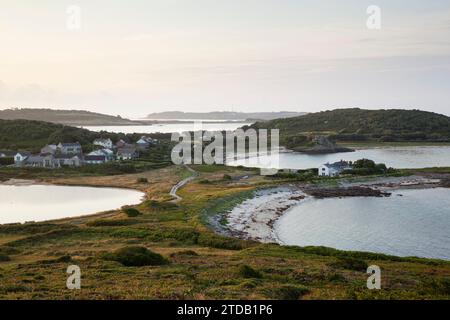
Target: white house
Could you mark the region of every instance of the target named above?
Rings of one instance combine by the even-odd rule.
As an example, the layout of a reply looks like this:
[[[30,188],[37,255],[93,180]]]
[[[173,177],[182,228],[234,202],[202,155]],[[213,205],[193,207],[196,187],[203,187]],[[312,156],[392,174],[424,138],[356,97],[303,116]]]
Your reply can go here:
[[[101,149],[95,150],[89,153],[88,156],[102,156],[106,159],[104,159],[106,162],[111,161],[113,161],[115,157],[114,158],[114,153],[112,150],[105,148],[106,149]]]
[[[77,142],[75,143],[59,143],[57,147],[61,154],[82,154],[82,149],[81,145]]]
[[[14,157],[14,161],[16,165],[20,165],[32,154],[29,152],[18,152]]]
[[[25,166],[34,167],[52,168],[59,167],[59,163],[57,162],[52,154],[39,154],[37,155],[31,155],[25,159],[24,164]]]
[[[318,175],[321,176],[325,176],[334,177],[338,176],[345,170],[351,169],[352,168],[350,164],[348,162],[341,160],[341,161],[333,163],[332,164],[328,163],[321,165],[318,169]]]
[[[78,167],[82,165],[82,161],[81,156],[69,154],[58,154],[54,156],[55,161],[58,165],[59,166],[65,166]]]
[[[96,138],[93,142],[94,145],[101,146],[104,148],[111,149],[113,148],[113,143],[111,139],[107,138],[108,139],[99,138],[97,140]]]
[[[150,137],[144,136],[142,136],[136,143],[136,145],[139,149],[144,150],[150,147],[150,145],[154,145],[158,143],[158,140]]]
[[[130,160],[135,159],[139,157],[139,153],[135,147],[127,147],[129,146],[118,149],[117,154],[117,159],[120,160]]]

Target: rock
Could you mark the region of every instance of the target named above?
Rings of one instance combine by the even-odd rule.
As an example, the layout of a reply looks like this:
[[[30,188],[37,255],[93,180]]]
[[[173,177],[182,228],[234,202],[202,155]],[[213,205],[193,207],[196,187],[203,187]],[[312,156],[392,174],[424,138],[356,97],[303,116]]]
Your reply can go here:
[[[339,146],[334,142],[324,136],[315,136],[312,141],[315,145],[311,147],[299,147],[294,149],[295,151],[304,153],[313,154],[339,153],[342,152],[353,152],[356,150],[348,148]]]
[[[383,192],[383,191],[366,187],[359,187],[355,187],[341,188],[323,188],[311,189],[305,190],[305,192],[316,198],[323,199],[323,198],[342,197],[387,197],[391,195],[391,193]]]

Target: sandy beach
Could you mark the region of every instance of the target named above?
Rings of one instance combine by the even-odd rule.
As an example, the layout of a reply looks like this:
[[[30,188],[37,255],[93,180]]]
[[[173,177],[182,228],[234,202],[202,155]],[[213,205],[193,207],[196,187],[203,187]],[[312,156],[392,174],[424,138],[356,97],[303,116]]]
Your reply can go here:
[[[28,186],[38,184],[45,184],[41,182],[39,183],[38,183],[34,180],[16,179],[11,179],[4,181],[0,181],[0,185],[19,186]]]
[[[287,186],[261,190],[256,192],[254,197],[243,202],[230,211],[226,216],[228,222],[227,229],[228,234],[239,238],[253,240],[267,243],[276,241],[275,235],[273,231],[273,225],[278,218],[288,209],[307,197],[305,193],[295,186]]]

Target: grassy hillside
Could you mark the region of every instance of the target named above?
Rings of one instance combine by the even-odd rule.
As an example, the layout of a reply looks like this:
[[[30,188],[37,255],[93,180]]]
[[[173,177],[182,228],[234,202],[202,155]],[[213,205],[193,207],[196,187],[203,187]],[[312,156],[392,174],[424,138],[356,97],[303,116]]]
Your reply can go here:
[[[254,123],[253,128],[275,128],[280,129],[282,143],[289,147],[303,144],[308,142],[308,136],[316,134],[326,135],[337,141],[378,141],[382,142],[399,141],[423,141],[446,142],[450,141],[450,117],[434,113],[417,110],[367,110],[356,108],[352,109],[340,109],[309,114],[305,116]]]
[[[97,138],[109,138],[114,142],[122,139],[128,142],[135,142],[140,138],[141,134],[125,134],[106,132],[96,132],[85,129],[46,122],[25,120],[0,120],[0,150],[10,150],[14,151],[19,150],[36,151],[40,150],[43,145],[62,142],[80,142],[84,149],[89,150],[93,140]],[[152,137],[159,139],[168,139],[169,135],[159,134],[152,134]]]
[[[18,149],[33,151],[38,150],[47,143],[70,142],[79,142],[83,145],[88,145],[101,134],[84,129],[68,126],[40,121],[20,120],[0,120],[0,149],[13,150],[20,150]],[[114,134],[106,134],[112,138],[116,138]]]
[[[8,109],[4,110],[0,110],[0,119],[7,120],[18,120],[16,119],[43,121],[71,125],[118,125],[137,124],[130,120],[121,118],[120,116],[114,116],[79,110],[63,110],[41,109]]]

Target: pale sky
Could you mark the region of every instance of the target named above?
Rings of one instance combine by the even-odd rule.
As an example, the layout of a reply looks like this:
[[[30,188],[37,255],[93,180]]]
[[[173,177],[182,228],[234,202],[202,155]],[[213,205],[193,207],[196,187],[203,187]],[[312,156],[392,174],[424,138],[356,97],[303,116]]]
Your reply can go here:
[[[327,0],[112,0],[0,0],[0,108],[17,107],[43,107],[67,109],[82,109],[135,118],[153,112],[175,110],[200,112],[222,110],[245,111],[278,111],[285,110],[310,112],[341,107],[382,108],[416,108],[450,114],[450,0],[349,0],[345,1]],[[381,10],[381,30],[371,30],[366,27],[368,5],[378,5]],[[70,30],[67,23],[73,15],[66,10],[74,4],[81,9],[81,29]]]

